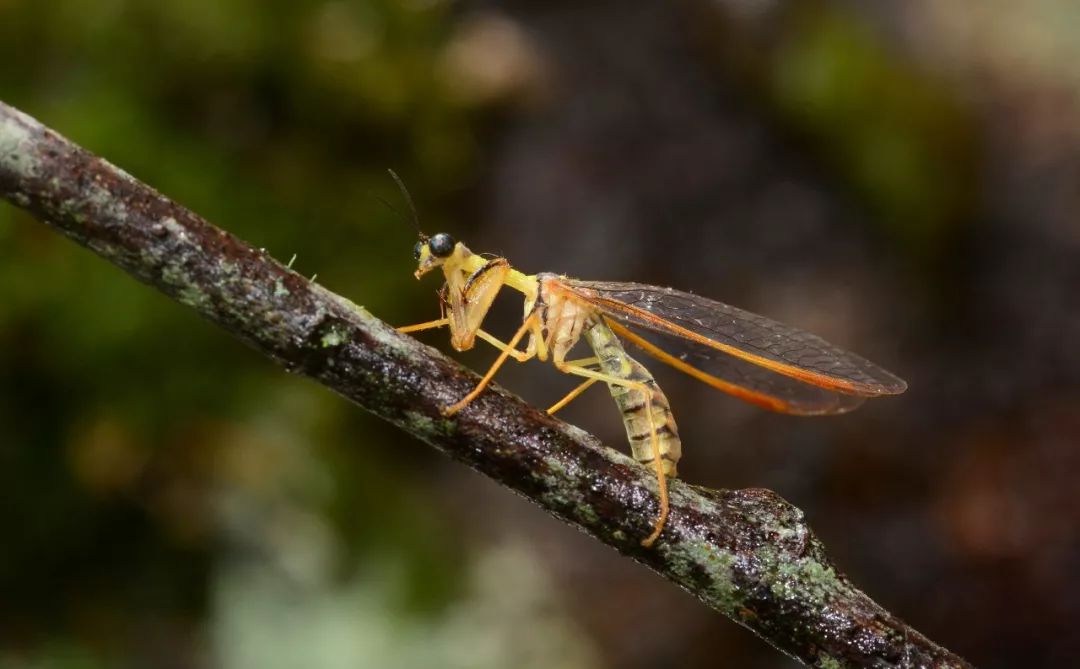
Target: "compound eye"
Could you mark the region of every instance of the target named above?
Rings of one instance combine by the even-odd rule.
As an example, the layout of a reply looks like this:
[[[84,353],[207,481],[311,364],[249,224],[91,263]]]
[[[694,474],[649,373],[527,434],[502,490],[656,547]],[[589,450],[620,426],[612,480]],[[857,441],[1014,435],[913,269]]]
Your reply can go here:
[[[418,261],[420,259],[423,247],[426,242],[419,241],[414,245],[413,252],[414,259]]]
[[[445,233],[438,233],[431,238],[428,243],[432,254],[437,257],[442,258],[450,257],[455,247],[455,242],[449,234]]]

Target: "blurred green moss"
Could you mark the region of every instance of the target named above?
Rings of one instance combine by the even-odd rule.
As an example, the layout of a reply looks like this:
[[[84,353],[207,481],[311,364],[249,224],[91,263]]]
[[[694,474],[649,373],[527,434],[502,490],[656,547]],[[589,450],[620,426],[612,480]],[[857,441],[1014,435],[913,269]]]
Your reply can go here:
[[[34,666],[94,667],[97,659],[132,654],[146,624],[181,629],[205,616],[212,599],[211,574],[238,552],[256,550],[269,560],[301,550],[287,531],[290,517],[318,519],[332,536],[321,578],[342,580],[376,554],[396,564],[403,575],[392,606],[429,616],[453,600],[460,578],[460,547],[430,500],[421,460],[399,446],[400,436],[312,384],[294,379],[182,308],[6,205],[0,205],[0,525],[7,528],[0,563],[0,648],[39,648]],[[447,7],[440,3],[211,0],[154,3],[10,0],[0,4],[0,60],[19,65],[0,69],[2,98],[284,262],[296,254],[295,267],[392,321],[403,321],[412,301],[431,297],[423,291],[400,295],[402,283],[410,285],[412,230],[377,200],[401,201],[385,170],[392,166],[406,178],[429,222],[468,189],[477,163],[474,109],[450,98],[436,68],[447,38]]]
[[[795,132],[811,140],[841,178],[853,186],[872,210],[872,219],[917,255],[934,259],[946,250],[975,209],[976,140],[973,134],[974,118],[943,81],[890,51],[883,39],[852,13],[821,3],[811,3],[790,13],[766,78],[770,98]]]

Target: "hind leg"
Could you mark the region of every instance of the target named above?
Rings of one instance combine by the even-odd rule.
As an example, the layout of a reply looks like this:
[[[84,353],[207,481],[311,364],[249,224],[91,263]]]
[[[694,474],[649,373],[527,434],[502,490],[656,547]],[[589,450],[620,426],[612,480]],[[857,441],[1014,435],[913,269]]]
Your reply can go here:
[[[666,523],[670,508],[667,480],[660,451],[660,445],[658,431],[652,411],[645,411],[648,419],[653,457],[653,467],[657,477],[659,500],[659,512],[652,533],[640,543],[645,547],[651,547],[660,535]],[[601,381],[611,384],[641,391],[645,397],[652,397],[653,390],[646,384],[621,378],[590,369],[578,362],[554,362],[555,366],[561,371],[596,381]],[[587,385],[583,384],[574,391],[583,391]]]

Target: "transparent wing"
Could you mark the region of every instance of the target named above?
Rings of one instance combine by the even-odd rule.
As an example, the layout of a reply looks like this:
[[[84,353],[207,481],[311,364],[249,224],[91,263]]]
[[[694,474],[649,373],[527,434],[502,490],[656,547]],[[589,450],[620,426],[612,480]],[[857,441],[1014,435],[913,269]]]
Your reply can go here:
[[[844,413],[861,405],[866,400],[865,396],[835,392],[776,373],[753,363],[683,338],[661,332],[641,329],[633,330],[604,316],[604,321],[621,338],[655,358],[711,386],[745,401],[778,412],[799,415],[816,415]]]
[[[820,392],[867,397],[902,393],[907,387],[904,381],[861,357],[833,345],[817,336],[711,299],[671,289],[635,283],[595,282],[561,279],[560,283],[568,292],[591,305],[609,318],[648,333],[657,348],[676,351],[689,364],[706,373],[772,396],[813,406],[822,406],[826,397]],[[799,386],[816,387],[816,392]]]

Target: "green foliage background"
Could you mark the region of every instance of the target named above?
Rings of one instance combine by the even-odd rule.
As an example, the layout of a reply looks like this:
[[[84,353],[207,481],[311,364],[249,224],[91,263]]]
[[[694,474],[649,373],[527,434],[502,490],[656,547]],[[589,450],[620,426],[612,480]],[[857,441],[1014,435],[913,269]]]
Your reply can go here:
[[[0,486],[0,667],[187,666],[208,658],[224,666],[421,666],[443,660],[438,649],[402,651],[426,624],[437,628],[447,606],[467,595],[459,545],[427,493],[423,450],[312,384],[292,378],[189,312],[7,206],[0,208]],[[390,320],[401,322],[427,291],[400,292],[409,273],[414,232],[376,199],[401,202],[384,170],[391,165],[407,179],[428,222],[436,226],[473,182],[479,149],[473,123],[478,110],[451,100],[434,67],[446,42],[445,6],[374,2],[26,2],[0,2],[0,93],[5,99],[237,235],[283,259]],[[404,640],[382,639],[383,658],[361,642],[381,632]]]

